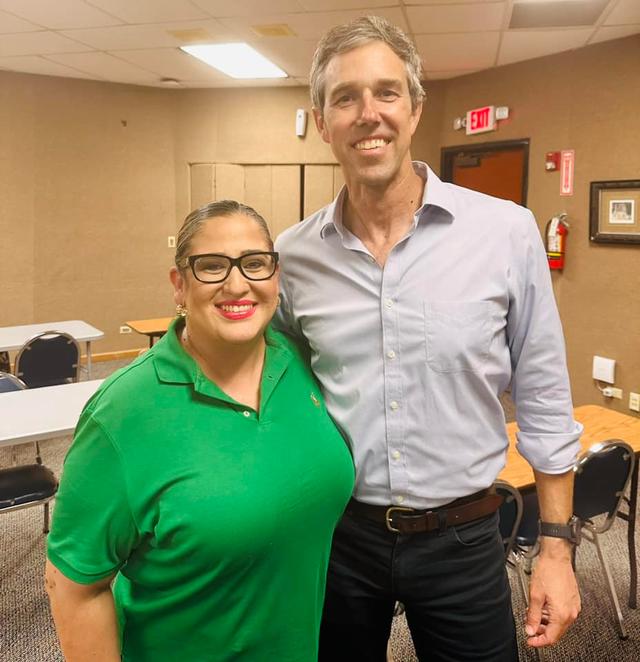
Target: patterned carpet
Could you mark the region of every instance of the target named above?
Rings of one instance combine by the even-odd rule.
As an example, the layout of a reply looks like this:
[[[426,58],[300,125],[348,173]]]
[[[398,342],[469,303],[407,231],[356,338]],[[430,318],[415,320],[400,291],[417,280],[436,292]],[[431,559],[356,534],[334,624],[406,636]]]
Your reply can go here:
[[[0,662],[63,662],[54,630],[42,581],[44,565],[44,536],[42,532],[43,508],[29,508],[0,516]],[[626,547],[626,524],[618,521],[609,533],[603,537],[603,546],[608,557],[630,637],[627,641],[619,640],[614,625],[614,618],[604,579],[601,573],[594,547],[584,542],[578,551],[577,566],[583,602],[583,611],[578,621],[560,644],[539,656],[547,662],[638,662],[640,658],[640,610],[630,610],[626,603],[628,588],[628,563]],[[416,658],[404,617],[395,618],[391,640],[391,649],[394,662],[414,662]],[[43,461],[58,474],[70,439],[66,438],[41,443]],[[11,465],[13,453],[19,463],[31,463],[34,456],[33,446],[26,445],[12,449],[0,449],[0,466]],[[522,629],[524,606],[520,589],[512,575],[513,604],[521,642],[526,641]],[[104,376],[123,363],[95,364],[94,378]],[[526,650],[523,642],[521,649],[521,662],[535,662],[538,658],[532,651]]]

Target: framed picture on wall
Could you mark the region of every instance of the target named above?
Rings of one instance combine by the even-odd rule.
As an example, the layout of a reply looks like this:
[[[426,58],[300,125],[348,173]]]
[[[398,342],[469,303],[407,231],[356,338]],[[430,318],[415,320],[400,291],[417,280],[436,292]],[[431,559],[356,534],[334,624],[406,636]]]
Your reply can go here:
[[[607,243],[640,244],[640,181],[634,180],[614,180],[606,181],[592,182],[590,190],[590,240],[594,242]]]

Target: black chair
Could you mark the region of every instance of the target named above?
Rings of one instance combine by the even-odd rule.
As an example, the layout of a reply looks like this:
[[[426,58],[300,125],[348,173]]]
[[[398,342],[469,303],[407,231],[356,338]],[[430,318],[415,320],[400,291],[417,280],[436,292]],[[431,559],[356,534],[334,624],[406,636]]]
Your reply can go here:
[[[15,367],[15,374],[30,388],[36,388],[78,381],[78,371],[80,355],[80,349],[75,339],[69,334],[52,330],[41,333],[27,341],[20,350],[16,358]]]
[[[522,517],[523,504],[521,495],[518,489],[506,481],[498,480],[493,483],[497,494],[503,497],[503,502],[499,509],[499,528],[505,551],[505,559],[508,560],[515,544],[517,534]]]
[[[608,564],[598,537],[609,530],[617,516],[634,469],[635,456],[632,448],[622,440],[611,440],[594,446],[578,459],[574,468],[575,475],[574,498],[574,514],[580,519],[582,538],[594,544],[608,587],[611,601],[617,620],[620,639],[628,638],[624,624],[620,605]],[[605,518],[596,522],[594,518],[603,514]]]
[[[0,469],[0,514],[6,512],[39,505],[44,505],[44,533],[49,532],[49,502],[56,494],[58,487],[58,482],[53,472],[42,464],[39,445],[36,441],[36,464],[17,466]],[[24,383],[16,377],[10,374],[0,372],[0,393],[21,390],[25,388]]]

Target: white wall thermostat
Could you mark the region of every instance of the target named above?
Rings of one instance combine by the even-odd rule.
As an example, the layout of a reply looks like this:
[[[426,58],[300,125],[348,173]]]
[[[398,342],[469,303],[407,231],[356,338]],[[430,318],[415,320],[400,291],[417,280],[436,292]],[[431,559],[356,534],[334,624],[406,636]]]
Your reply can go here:
[[[306,131],[307,119],[307,113],[304,109],[300,108],[296,110],[296,117],[295,126],[296,136],[300,137],[304,137]]]

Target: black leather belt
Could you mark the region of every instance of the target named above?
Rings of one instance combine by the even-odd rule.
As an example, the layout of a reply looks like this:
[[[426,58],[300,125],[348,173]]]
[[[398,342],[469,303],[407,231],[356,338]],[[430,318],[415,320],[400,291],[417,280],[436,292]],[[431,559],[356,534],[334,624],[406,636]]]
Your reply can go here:
[[[502,503],[503,497],[495,493],[494,488],[487,488],[471,495],[457,499],[440,507],[428,510],[421,510],[399,506],[381,506],[363,503],[352,498],[347,505],[346,512],[352,516],[365,518],[385,525],[388,530],[394,533],[408,534],[438,531],[440,533],[444,532],[448,526],[458,525],[480,519],[496,512]]]

